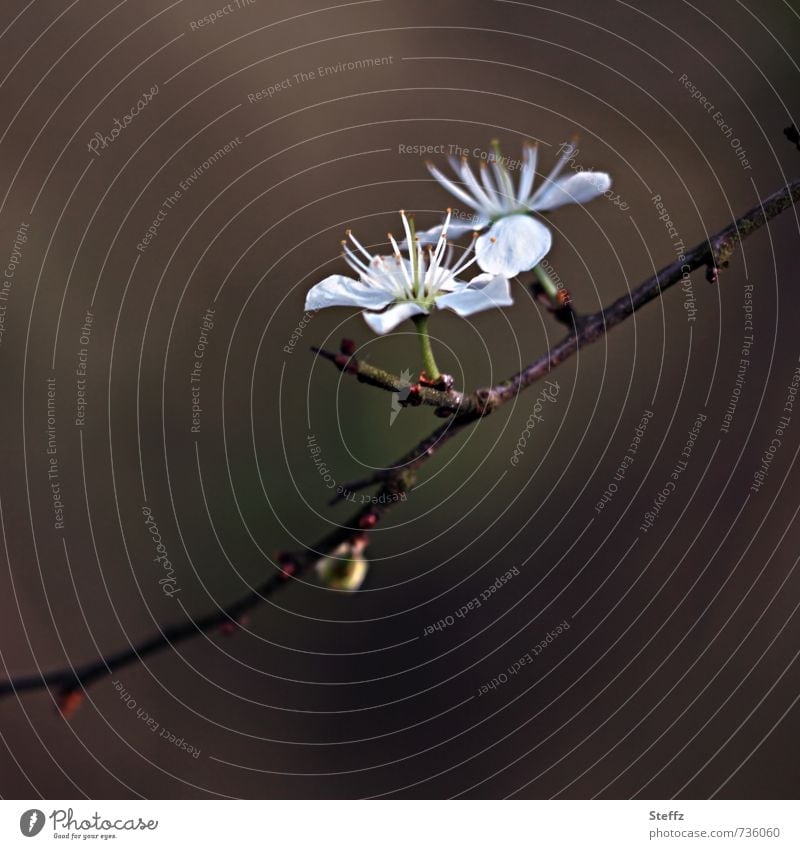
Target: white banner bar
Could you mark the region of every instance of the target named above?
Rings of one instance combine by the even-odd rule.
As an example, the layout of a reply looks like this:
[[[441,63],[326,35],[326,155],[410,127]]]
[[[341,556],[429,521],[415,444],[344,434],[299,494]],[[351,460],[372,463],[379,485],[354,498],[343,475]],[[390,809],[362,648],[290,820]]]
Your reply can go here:
[[[647,801],[397,801],[69,801],[0,801],[0,847],[83,843],[144,847],[247,849],[251,847],[312,847],[322,849],[393,849],[444,847],[463,849],[558,847],[613,847],[617,849],[652,847],[771,847],[785,849],[800,847],[800,804],[794,801],[701,801],[679,802]]]

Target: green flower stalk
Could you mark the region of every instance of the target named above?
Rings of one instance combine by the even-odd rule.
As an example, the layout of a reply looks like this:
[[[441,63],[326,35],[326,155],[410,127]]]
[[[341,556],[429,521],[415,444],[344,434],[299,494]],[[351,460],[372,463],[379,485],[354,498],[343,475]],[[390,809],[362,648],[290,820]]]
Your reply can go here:
[[[419,338],[424,370],[426,378],[431,381],[438,381],[441,375],[435,360],[428,331],[428,315],[418,315],[412,319],[416,327]]]

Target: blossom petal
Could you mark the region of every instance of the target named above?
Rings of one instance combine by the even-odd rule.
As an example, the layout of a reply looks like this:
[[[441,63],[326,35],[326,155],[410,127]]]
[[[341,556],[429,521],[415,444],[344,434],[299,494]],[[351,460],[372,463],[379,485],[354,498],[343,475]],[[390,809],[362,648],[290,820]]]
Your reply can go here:
[[[461,291],[469,285],[469,282],[450,277],[438,286],[438,291],[445,292],[450,292]]]
[[[569,203],[586,203],[601,195],[611,187],[611,177],[605,172],[584,171],[573,175],[561,178],[548,185],[542,187],[536,194],[531,202],[530,209],[538,211],[549,211]]]
[[[450,157],[449,161],[456,174],[459,174],[464,184],[468,186],[473,195],[477,201],[481,202],[483,210],[493,206],[493,201],[490,196],[478,182],[474,175],[466,157],[462,157],[461,162],[454,157]]]
[[[437,298],[436,303],[437,307],[450,309],[462,317],[468,316],[480,311],[512,305],[513,301],[510,292],[509,280],[501,275],[481,274],[465,285],[461,286],[457,290]]]
[[[451,220],[447,229],[447,237],[456,239],[465,234],[474,231],[483,229],[489,224],[489,219],[482,216],[475,216],[471,218],[456,222]],[[437,225],[437,226],[417,234],[421,245],[434,244],[439,240],[442,232],[443,225]],[[405,249],[407,246],[405,241],[399,246]]]
[[[540,196],[547,192],[550,186],[554,185],[561,172],[567,163],[571,161],[577,152],[577,148],[574,142],[562,144],[561,149],[561,155],[539,188],[534,192],[530,204],[532,209],[536,203]]]
[[[373,309],[379,309],[395,301],[395,295],[388,291],[342,275],[331,275],[311,288],[306,296],[305,309],[311,311],[334,306],[352,306]]]
[[[475,247],[478,264],[483,271],[509,278],[534,267],[550,250],[552,240],[550,229],[529,215],[515,214],[503,218],[494,223],[488,232],[478,238]]]
[[[367,323],[373,331],[379,334],[384,334],[392,330],[403,321],[416,315],[428,312],[418,304],[411,302],[405,302],[390,307],[383,312],[364,312],[363,315]]]

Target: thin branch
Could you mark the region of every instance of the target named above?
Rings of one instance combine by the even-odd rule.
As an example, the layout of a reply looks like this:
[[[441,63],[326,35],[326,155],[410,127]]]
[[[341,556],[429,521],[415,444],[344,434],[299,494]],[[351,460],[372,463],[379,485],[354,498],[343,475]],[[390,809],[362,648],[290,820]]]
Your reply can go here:
[[[260,586],[231,605],[201,618],[167,627],[142,642],[83,666],[0,681],[0,696],[44,688],[56,689],[61,710],[68,716],[80,704],[86,687],[110,672],[139,661],[168,646],[173,646],[200,633],[219,629],[231,631],[242,625],[244,615],[287,583],[307,573],[320,556],[331,553],[343,543],[362,538],[414,486],[417,470],[453,437],[542,378],[586,344],[593,343],[645,305],[661,295],[690,272],[705,265],[709,281],[717,282],[720,269],[726,266],[737,244],[800,199],[800,178],[763,200],[739,219],[687,253],[684,260],[674,262],[602,310],[574,321],[572,331],[542,356],[503,383],[468,394],[442,391],[419,386],[422,401],[453,415],[394,464],[349,487],[350,491],[381,483],[380,494],[386,496],[362,507],[347,524],[338,526],[314,545],[290,554],[279,555],[274,573]],[[317,351],[343,371],[357,375],[359,380],[389,391],[400,392],[406,385],[396,376],[357,360],[351,353],[335,354]]]
[[[178,644],[201,633],[217,630],[228,635],[246,627],[248,612],[264,601],[289,582],[300,578],[310,570],[320,557],[333,552],[344,542],[352,543],[365,535],[404,495],[413,483],[413,477],[407,474],[388,482],[384,489],[387,498],[380,503],[367,505],[357,512],[349,525],[338,526],[314,545],[295,552],[277,554],[274,571],[262,584],[225,608],[221,608],[203,617],[160,628],[157,633],[114,654],[100,658],[88,664],[47,672],[41,675],[27,675],[0,682],[0,698],[16,693],[47,688],[54,691],[59,709],[68,718],[82,703],[86,688],[100,678],[136,662],[143,662],[148,656],[169,646],[174,648]]]

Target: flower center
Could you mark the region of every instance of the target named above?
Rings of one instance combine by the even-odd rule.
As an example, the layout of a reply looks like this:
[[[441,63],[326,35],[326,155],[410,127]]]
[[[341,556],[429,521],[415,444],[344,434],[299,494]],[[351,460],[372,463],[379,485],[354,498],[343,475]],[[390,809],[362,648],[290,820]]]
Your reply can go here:
[[[351,250],[345,239],[342,243],[345,258],[352,269],[357,272],[363,282],[391,293],[396,302],[413,302],[429,311],[444,286],[448,291],[459,274],[477,259],[473,254],[474,241],[457,262],[452,265],[453,247],[447,243],[447,234],[452,212],[449,208],[436,245],[424,249],[416,232],[413,219],[400,210],[406,241],[408,258],[406,259],[393,235],[388,232],[387,237],[393,249],[393,256],[371,255],[348,229],[347,235],[357,250]]]

